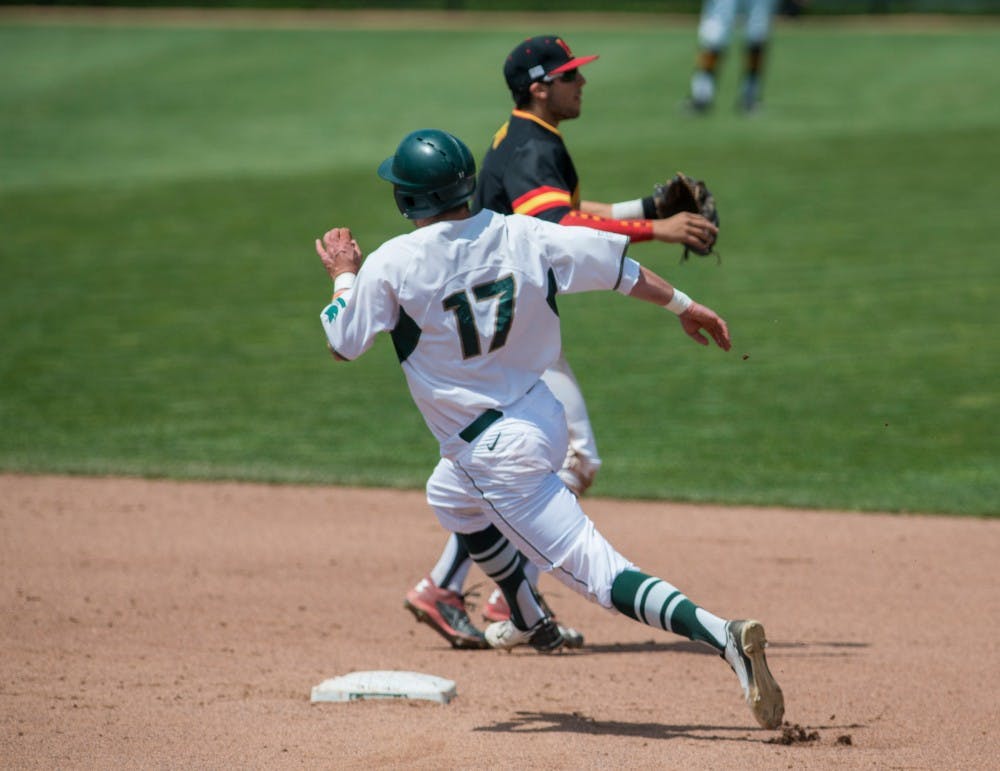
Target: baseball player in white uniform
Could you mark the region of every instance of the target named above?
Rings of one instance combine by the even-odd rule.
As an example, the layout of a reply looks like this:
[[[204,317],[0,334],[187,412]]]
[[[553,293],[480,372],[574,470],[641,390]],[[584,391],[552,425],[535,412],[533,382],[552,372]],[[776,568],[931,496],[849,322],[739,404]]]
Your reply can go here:
[[[698,28],[699,51],[690,87],[690,105],[695,111],[704,112],[714,105],[718,69],[722,58],[729,45],[737,16],[742,15],[744,22],[744,40],[745,58],[738,106],[747,113],[755,110],[760,102],[763,67],[776,0],[704,0]]]
[[[352,360],[368,350],[378,333],[390,333],[413,399],[440,446],[441,457],[427,484],[427,499],[442,525],[459,536],[481,569],[500,586],[512,612],[509,619],[488,625],[484,635],[492,647],[506,649],[526,643],[542,651],[554,651],[564,644],[559,629],[539,603],[523,569],[526,558],[586,598],[639,621],[713,646],[734,670],[757,722],[767,728],[779,726],[783,715],[783,696],[766,663],[764,627],[753,620],[727,621],[699,607],[668,582],[639,570],[603,537],[557,474],[567,451],[567,427],[563,407],[540,377],[561,352],[557,295],[606,289],[663,306],[678,315],[683,331],[705,346],[704,331],[724,351],[731,347],[727,325],[714,311],[691,300],[663,279],[626,256],[627,236],[585,228],[568,228],[523,215],[501,215],[486,208],[473,216],[467,204],[475,185],[475,162],[467,147],[454,136],[433,128],[409,133],[379,168],[379,176],[391,182],[399,209],[417,228],[386,242],[363,261],[361,251],[348,228],[334,228],[315,241],[317,251],[334,284],[334,298],[320,314],[328,345],[337,360]]]

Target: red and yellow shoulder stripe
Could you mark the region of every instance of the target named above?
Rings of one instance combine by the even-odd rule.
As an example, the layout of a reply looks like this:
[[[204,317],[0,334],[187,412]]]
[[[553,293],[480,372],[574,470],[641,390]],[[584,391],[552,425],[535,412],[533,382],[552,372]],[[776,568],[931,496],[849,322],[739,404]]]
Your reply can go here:
[[[572,207],[572,200],[569,192],[555,187],[547,186],[541,186],[526,193],[512,201],[512,208],[514,213],[535,216],[544,211],[554,208]]]

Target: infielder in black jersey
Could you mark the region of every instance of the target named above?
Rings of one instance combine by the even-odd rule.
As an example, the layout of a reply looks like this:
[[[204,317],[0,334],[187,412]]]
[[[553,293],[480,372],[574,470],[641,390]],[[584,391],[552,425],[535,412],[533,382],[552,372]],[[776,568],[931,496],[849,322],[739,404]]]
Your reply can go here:
[[[696,214],[682,213],[666,219],[655,219],[654,196],[613,204],[581,200],[578,175],[558,127],[561,122],[579,117],[585,78],[579,68],[599,58],[594,55],[576,57],[561,37],[546,34],[520,42],[504,63],[504,75],[516,108],[495,134],[481,164],[472,210],[488,209],[506,214],[524,214],[564,225],[581,226],[628,235],[632,241],[656,240],[696,247],[711,245],[718,228]],[[458,648],[487,648],[482,632],[470,621],[464,598],[464,584],[472,562],[460,540],[451,535],[433,569],[407,593],[403,606]],[[562,354],[542,378],[565,407],[570,443],[559,477],[577,497],[590,487],[602,463],[582,392],[568,362]],[[483,618],[494,622],[509,618],[509,610],[499,589],[494,589],[483,607]],[[569,647],[581,647],[584,638],[576,629],[559,624]],[[537,590],[538,570],[530,563],[525,570]]]

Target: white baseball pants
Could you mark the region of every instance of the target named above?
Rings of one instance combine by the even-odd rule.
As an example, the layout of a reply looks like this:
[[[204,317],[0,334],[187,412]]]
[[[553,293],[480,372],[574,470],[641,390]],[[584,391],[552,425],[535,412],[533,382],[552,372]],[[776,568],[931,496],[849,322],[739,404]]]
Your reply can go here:
[[[441,524],[452,532],[473,533],[493,524],[533,563],[567,586],[604,607],[612,610],[611,587],[620,572],[634,567],[599,532],[557,475],[565,457],[568,443],[566,418],[561,404],[541,380],[523,398],[502,410],[503,415],[469,443],[456,436],[442,443],[442,457],[427,483],[427,499]]]
[[[704,0],[698,30],[698,40],[701,48],[718,51],[728,46],[738,12],[745,12],[745,42],[749,45],[759,45],[767,42],[770,32],[770,26],[775,7],[775,0]]]

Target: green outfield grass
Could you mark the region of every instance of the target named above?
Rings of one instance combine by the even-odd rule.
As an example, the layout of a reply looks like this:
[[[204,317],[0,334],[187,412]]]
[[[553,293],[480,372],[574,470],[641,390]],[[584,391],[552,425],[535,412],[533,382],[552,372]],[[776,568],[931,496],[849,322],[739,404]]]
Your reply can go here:
[[[407,228],[373,169],[409,129],[434,125],[462,135],[479,157],[510,107],[500,74],[501,59],[519,38],[549,29],[476,26],[465,32],[60,26],[0,21],[0,259],[0,469],[420,487],[435,462],[436,447],[410,400],[388,338],[351,366],[331,363],[318,318],[330,290],[311,240],[331,225],[349,225],[367,250]],[[1000,284],[1000,24],[909,30],[784,24],[776,34],[764,112],[748,120],[734,113],[736,60],[727,61],[719,110],[704,120],[679,111],[694,48],[693,26],[563,27],[575,51],[602,54],[587,70],[584,116],[563,126],[589,199],[636,198],[679,168],[709,179],[721,203],[721,266],[705,259],[679,265],[679,248],[637,243],[632,254],[726,316],[735,342],[730,354],[691,345],[668,314],[610,293],[568,297],[561,300],[566,348],[588,400],[605,463],[594,494],[693,501],[990,515],[1000,514],[1000,334],[995,298]]]

